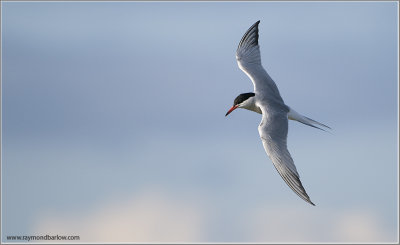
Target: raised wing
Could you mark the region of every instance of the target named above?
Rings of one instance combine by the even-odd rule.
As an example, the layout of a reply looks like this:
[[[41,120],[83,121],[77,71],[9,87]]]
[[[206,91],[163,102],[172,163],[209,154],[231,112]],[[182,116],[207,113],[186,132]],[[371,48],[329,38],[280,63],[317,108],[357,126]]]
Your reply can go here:
[[[300,197],[307,202],[315,206],[315,204],[311,201],[302,184],[298,173],[291,156],[287,148],[288,119],[286,113],[276,111],[272,113],[270,112],[268,114],[263,110],[263,118],[258,128],[259,132],[264,148],[275,167],[278,172],[290,188]]]
[[[258,21],[250,27],[244,35],[241,40],[238,46],[236,53],[236,58],[240,69],[249,76],[253,83],[255,93],[260,93],[266,91],[268,92],[270,98],[275,96],[279,101],[280,95],[278,89],[275,83],[268,74],[262,66],[261,62],[260,49],[258,42],[259,34],[258,26],[261,21]]]
[[[247,64],[249,63],[257,65],[261,65],[261,60],[259,47],[258,42],[259,35],[258,32],[259,32],[258,27],[260,21],[258,21],[250,27],[244,35],[241,40],[238,46],[236,56],[237,59],[240,67],[241,64]]]

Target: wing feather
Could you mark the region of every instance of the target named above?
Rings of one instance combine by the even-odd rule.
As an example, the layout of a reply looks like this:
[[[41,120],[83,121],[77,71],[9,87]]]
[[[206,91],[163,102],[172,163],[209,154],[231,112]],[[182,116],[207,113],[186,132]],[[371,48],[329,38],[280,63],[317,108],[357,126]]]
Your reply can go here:
[[[259,36],[259,31],[258,26],[261,21],[257,21],[256,23],[251,26],[243,36],[238,46],[236,53],[236,57],[238,64],[239,68],[252,80],[254,87],[255,92],[269,91],[274,95],[276,95],[280,97],[278,89],[275,83],[263,67],[261,63],[260,47],[258,42]]]
[[[315,205],[310,199],[303,186],[300,180],[300,178],[291,156],[287,148],[287,143],[288,121],[286,113],[280,112],[269,113],[267,114],[263,112],[263,119],[258,129],[264,148],[279,174],[287,184],[297,195],[310,204]]]

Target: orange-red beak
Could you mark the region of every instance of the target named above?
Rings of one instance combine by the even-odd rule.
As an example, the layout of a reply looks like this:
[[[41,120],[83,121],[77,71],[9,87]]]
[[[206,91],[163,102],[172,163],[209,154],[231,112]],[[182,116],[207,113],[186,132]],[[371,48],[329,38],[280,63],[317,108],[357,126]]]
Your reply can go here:
[[[233,105],[235,106],[232,106],[226,114],[225,116],[229,115],[231,112],[237,108],[238,108],[238,105]]]

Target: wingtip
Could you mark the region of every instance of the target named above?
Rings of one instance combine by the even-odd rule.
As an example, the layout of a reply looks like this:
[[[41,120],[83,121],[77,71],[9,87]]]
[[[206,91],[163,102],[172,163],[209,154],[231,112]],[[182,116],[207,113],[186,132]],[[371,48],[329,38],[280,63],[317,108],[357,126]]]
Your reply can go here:
[[[314,206],[316,206],[310,199],[308,195],[306,194],[308,193],[304,193],[307,195],[305,197],[301,196],[297,193],[295,194],[297,194],[305,201],[310,204]]]
[[[256,26],[258,26],[260,22],[260,20],[256,21],[253,25],[253,27]],[[250,29],[251,29],[251,28],[250,27]]]
[[[238,50],[243,46],[241,45],[243,45],[247,47],[250,46],[257,46],[258,44],[258,26],[260,22],[260,20],[259,20],[253,24],[246,32],[243,36],[239,43],[237,51]],[[245,44],[247,45],[244,45]]]
[[[308,194],[306,198],[302,198],[303,200],[310,204],[314,206],[317,206],[309,199]]]

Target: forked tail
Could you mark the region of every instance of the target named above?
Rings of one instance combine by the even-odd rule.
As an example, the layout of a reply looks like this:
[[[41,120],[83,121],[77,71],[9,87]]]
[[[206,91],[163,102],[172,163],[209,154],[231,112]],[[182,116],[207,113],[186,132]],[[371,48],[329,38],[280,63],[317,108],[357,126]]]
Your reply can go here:
[[[291,108],[290,109],[288,113],[288,119],[297,121],[304,124],[321,130],[326,131],[325,129],[318,127],[319,126],[326,128],[331,129],[330,127],[314,120],[304,116],[298,113]]]

